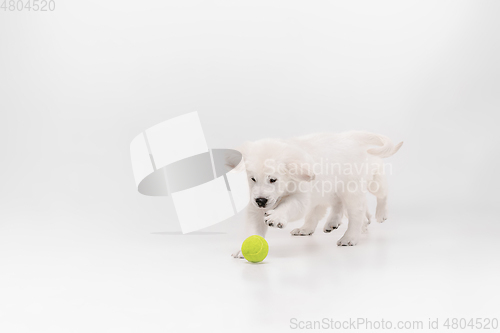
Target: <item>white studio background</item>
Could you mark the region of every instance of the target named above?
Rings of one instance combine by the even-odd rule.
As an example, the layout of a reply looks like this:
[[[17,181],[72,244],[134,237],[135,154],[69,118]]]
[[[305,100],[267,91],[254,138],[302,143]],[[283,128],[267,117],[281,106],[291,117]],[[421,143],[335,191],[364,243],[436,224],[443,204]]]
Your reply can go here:
[[[135,191],[128,146],[134,136],[161,121],[198,110],[210,148],[234,148],[244,141],[270,137],[287,137],[322,131],[366,130],[387,135],[396,142],[405,141],[402,150],[388,160],[394,164],[390,184],[390,207],[397,216],[420,216],[423,228],[433,228],[429,216],[443,216],[443,223],[456,223],[477,231],[497,224],[499,154],[500,66],[500,3],[496,1],[164,1],[56,1],[55,12],[0,11],[0,259],[5,261],[3,267],[22,268],[35,274],[41,267],[22,264],[23,258],[38,254],[41,263],[45,257],[77,252],[81,261],[86,257],[74,247],[100,248],[100,244],[134,240],[137,234],[180,230],[171,199],[146,197]],[[234,232],[243,218],[242,214],[209,229],[215,232]],[[4,315],[13,318],[23,306],[15,302]],[[22,280],[11,271],[3,287]],[[9,327],[11,332],[31,327],[17,321]],[[43,302],[27,310],[27,314],[43,312]],[[2,297],[1,303],[15,298],[16,293]],[[50,280],[50,267],[43,275]]]

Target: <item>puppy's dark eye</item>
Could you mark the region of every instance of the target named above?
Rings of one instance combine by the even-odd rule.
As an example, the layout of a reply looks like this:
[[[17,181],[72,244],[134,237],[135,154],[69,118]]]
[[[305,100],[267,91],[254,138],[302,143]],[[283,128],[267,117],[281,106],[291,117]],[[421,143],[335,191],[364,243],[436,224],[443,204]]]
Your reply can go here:
[[[256,179],[252,177],[251,180],[255,182],[256,182]]]
[[[277,181],[277,179],[271,179],[269,180],[271,184],[272,183],[273,183]]]

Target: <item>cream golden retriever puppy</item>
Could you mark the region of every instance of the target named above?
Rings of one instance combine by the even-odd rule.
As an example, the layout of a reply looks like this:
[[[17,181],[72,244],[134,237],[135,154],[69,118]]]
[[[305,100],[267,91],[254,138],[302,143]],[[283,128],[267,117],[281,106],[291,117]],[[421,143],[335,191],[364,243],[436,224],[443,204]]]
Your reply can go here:
[[[387,219],[387,187],[386,182],[387,166],[382,159],[396,153],[403,143],[395,145],[385,136],[366,132],[355,131],[336,134],[320,133],[285,140],[277,139],[263,139],[258,141],[245,143],[237,150],[242,153],[250,188],[250,203],[247,208],[246,234],[265,237],[268,227],[285,228],[289,222],[304,218],[304,224],[300,227],[292,230],[291,234],[295,236],[313,235],[319,221],[332,208],[323,229],[326,234],[339,227],[344,213],[348,218],[347,232],[336,243],[340,246],[352,246],[357,244],[361,233],[370,222],[371,217],[367,209],[365,192],[370,192],[377,197],[376,220],[382,222]],[[233,167],[239,162],[228,159],[227,164]],[[240,250],[232,254],[236,258],[242,258]]]

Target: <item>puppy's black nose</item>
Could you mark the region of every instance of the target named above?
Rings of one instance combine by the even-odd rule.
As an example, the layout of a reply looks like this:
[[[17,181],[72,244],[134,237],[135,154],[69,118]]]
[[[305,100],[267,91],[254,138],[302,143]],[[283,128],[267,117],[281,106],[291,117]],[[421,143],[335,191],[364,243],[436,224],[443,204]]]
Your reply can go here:
[[[266,204],[268,200],[264,198],[259,198],[255,199],[256,202],[259,207],[265,207]]]

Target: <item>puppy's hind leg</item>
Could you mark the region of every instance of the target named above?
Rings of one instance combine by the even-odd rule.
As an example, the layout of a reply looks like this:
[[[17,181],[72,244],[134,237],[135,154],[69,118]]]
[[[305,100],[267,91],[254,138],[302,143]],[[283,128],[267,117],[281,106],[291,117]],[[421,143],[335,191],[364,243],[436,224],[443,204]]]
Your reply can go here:
[[[303,226],[299,228],[294,229],[291,231],[291,235],[296,236],[307,236],[313,234],[317,226],[318,222],[322,219],[326,212],[327,207],[323,205],[318,205],[313,207],[307,212]]]
[[[366,212],[366,218],[363,224],[362,231],[363,233],[367,232],[368,225],[372,223],[371,222],[372,216],[367,207]]]
[[[343,205],[341,200],[336,194],[333,199],[332,208],[329,216],[327,220],[323,229],[324,233],[329,233],[333,230],[337,229],[341,224],[342,219],[343,215]]]
[[[372,194],[376,196],[377,200],[377,204],[375,216],[377,222],[384,222],[388,218],[387,209],[387,185],[386,176],[380,173],[376,173],[374,176],[372,181],[368,183],[368,189]]]
[[[343,202],[346,207],[348,214],[348,226],[347,230],[341,239],[337,243],[337,245],[342,246],[352,246],[356,245],[359,239],[362,229],[363,222],[366,217],[366,197],[364,193],[356,192],[344,192],[342,198]]]

